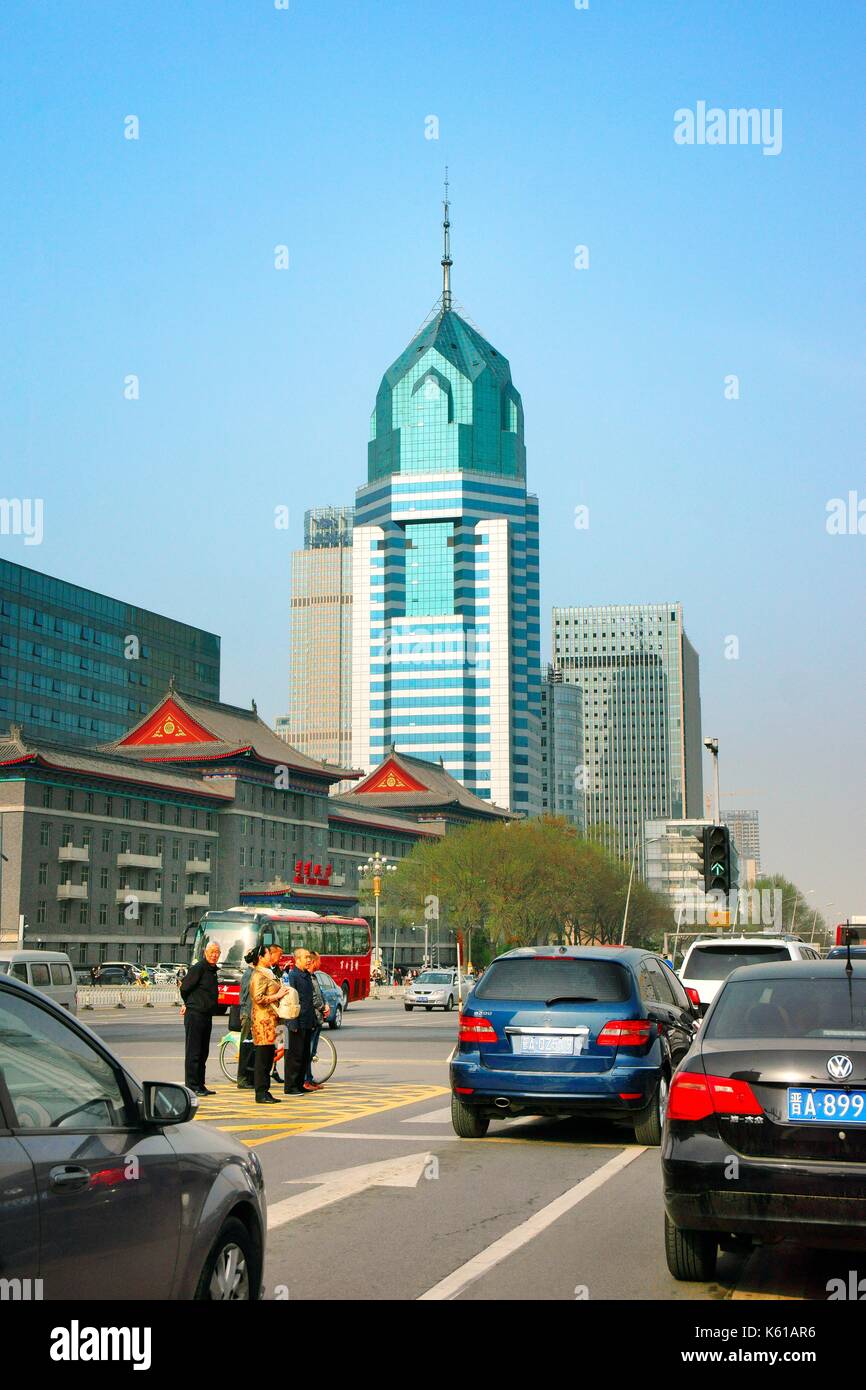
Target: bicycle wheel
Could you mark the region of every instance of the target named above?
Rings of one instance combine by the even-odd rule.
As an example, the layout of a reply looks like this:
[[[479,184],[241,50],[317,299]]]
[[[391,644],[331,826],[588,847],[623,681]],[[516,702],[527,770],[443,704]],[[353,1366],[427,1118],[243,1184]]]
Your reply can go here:
[[[333,1075],[337,1065],[337,1054],[333,1042],[321,1032],[316,1047],[316,1054],[311,1059],[311,1073],[315,1084],[321,1084],[327,1081]]]
[[[219,1060],[221,1069],[228,1082],[237,1083],[239,1058],[239,1033],[226,1032],[220,1044],[219,1053]]]

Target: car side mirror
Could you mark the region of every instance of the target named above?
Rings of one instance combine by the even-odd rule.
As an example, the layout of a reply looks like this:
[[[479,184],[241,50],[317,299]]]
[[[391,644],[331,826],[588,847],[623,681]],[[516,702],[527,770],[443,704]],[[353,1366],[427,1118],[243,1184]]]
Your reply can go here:
[[[144,1082],[143,1087],[142,1115],[145,1123],[162,1125],[183,1123],[193,1118],[198,1107],[198,1101],[194,1094],[185,1086],[177,1083],[153,1082]]]

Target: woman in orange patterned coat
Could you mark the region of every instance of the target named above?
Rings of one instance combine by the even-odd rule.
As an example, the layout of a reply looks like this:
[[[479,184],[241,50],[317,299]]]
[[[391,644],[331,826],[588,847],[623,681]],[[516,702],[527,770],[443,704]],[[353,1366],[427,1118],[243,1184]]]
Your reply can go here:
[[[287,991],[273,973],[273,967],[279,964],[282,949],[277,945],[260,947],[249,987],[251,1007],[251,1033],[255,1051],[254,1073],[255,1097],[257,1103],[280,1103],[270,1094],[269,1084],[274,1058],[278,1018],[277,1003]]]

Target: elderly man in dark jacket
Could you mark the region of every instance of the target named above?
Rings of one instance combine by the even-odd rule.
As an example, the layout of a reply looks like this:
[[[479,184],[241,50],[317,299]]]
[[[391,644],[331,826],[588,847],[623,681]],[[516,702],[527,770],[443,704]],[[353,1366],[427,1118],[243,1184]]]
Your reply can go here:
[[[318,1024],[314,1004],[314,993],[310,970],[313,955],[304,948],[298,948],[294,953],[295,964],[293,968],[283,976],[284,982],[296,989],[299,997],[300,1011],[298,1017],[286,1022],[286,1044],[284,1060],[284,1087],[286,1094],[299,1095],[319,1088],[304,1082],[309,1065],[312,1034]]]
[[[203,958],[193,963],[180,985],[180,992],[184,1002],[182,1010],[185,1028],[185,1084],[199,1096],[214,1095],[214,1091],[206,1088],[205,1079],[213,1017],[218,1005],[217,965],[220,954],[220,946],[211,942],[206,948]]]

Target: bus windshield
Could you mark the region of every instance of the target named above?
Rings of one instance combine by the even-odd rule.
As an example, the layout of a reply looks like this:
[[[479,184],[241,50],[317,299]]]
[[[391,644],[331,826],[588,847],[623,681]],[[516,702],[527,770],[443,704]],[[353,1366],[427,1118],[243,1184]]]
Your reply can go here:
[[[220,946],[220,958],[218,964],[220,970],[226,969],[242,971],[244,967],[244,957],[253,947],[256,941],[255,918],[251,915],[246,918],[207,919],[200,923],[195,945],[194,957],[201,958],[208,944],[214,943]]]

